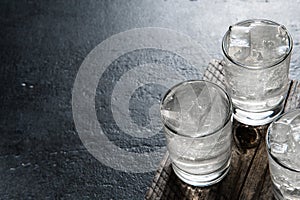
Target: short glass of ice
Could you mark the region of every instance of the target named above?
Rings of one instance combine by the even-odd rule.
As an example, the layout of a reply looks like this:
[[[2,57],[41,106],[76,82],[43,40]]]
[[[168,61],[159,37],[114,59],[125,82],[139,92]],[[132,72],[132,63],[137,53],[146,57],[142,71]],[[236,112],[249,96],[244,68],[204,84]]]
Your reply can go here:
[[[224,69],[227,91],[232,98],[233,106],[233,114],[235,119],[245,124],[256,126],[257,125],[263,125],[269,123],[282,112],[284,102],[289,86],[289,79],[288,77],[291,53],[293,45],[292,38],[284,26],[269,20],[254,19],[243,21],[231,26],[223,38],[222,47],[225,63]]]
[[[273,187],[274,196],[275,196],[277,200],[291,200],[300,199],[300,110],[298,109],[287,113],[274,120],[269,127],[267,132],[266,139],[269,162],[269,166]]]
[[[198,81],[186,81],[174,86],[166,93],[161,102],[160,111],[167,141],[167,146],[172,163],[173,170],[178,177],[185,182],[191,185],[198,186],[208,186],[218,182],[227,174],[230,166],[232,139],[232,107],[230,98],[224,90],[217,85],[210,82],[200,80]]]

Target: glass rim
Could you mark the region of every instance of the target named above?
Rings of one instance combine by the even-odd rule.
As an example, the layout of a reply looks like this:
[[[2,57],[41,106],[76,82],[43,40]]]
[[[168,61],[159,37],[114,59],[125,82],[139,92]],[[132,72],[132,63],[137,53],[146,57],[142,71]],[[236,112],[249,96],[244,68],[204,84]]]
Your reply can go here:
[[[285,164],[281,162],[271,153],[271,149],[269,139],[270,132],[274,122],[278,121],[278,120],[286,115],[291,113],[294,112],[299,112],[300,114],[300,109],[295,109],[293,110],[292,110],[282,114],[274,119],[270,125],[267,130],[266,136],[265,140],[266,139],[267,152],[270,157],[272,158],[275,163],[288,170],[293,172],[300,173],[300,169],[294,169],[290,167],[285,165]]]
[[[232,101],[230,97],[226,91],[218,85],[215,83],[205,80],[185,80],[187,81],[183,81],[171,87],[164,95],[161,100],[160,105],[160,112],[165,99],[168,95],[169,93],[182,84],[187,83],[203,82],[204,83],[213,85],[215,87],[224,94],[224,96],[226,99],[228,103],[228,105],[225,119],[224,123],[216,128],[216,130],[214,130],[204,135],[193,137],[185,135],[182,134],[177,131],[176,131],[168,125],[164,123],[164,121],[161,114],[161,121],[163,122],[163,126],[173,133],[175,135],[186,138],[194,138],[194,139],[207,137],[215,134],[221,130],[225,128],[225,127],[231,119],[232,117]]]
[[[288,52],[284,54],[284,56],[275,62],[268,65],[257,66],[249,65],[242,63],[233,59],[228,53],[226,46],[227,43],[226,40],[230,32],[230,27],[233,26],[233,25],[230,26],[223,37],[222,42],[222,51],[224,55],[229,61],[238,66],[253,70],[264,69],[270,68],[276,66],[286,59],[288,58],[292,51],[293,47],[293,41],[292,37],[289,32],[286,28],[285,26],[273,21],[266,19],[247,19],[249,20],[244,20],[239,22],[235,24],[234,25],[239,25],[247,23],[260,22],[264,22],[279,26],[283,27],[286,32],[288,36],[289,43],[289,47]]]

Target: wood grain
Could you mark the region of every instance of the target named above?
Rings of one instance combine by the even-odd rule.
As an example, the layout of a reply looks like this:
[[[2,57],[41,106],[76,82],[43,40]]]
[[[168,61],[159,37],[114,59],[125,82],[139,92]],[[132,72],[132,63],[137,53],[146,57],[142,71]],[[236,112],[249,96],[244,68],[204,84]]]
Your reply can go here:
[[[245,200],[255,200],[259,199],[266,200],[274,199],[272,192],[272,188],[271,183],[268,166],[267,154],[265,146],[265,137],[268,125],[254,127],[242,124],[234,120],[233,127],[233,136],[234,144],[232,150],[231,168],[227,176],[219,183],[209,187],[202,188],[188,185],[180,180],[175,174],[172,169],[168,153],[167,152],[159,167],[153,180],[153,181],[146,194],[145,199],[149,200],[158,199],[203,200],[234,200],[238,199]],[[224,80],[223,63],[214,59],[209,65],[204,75],[204,80],[208,80],[218,84],[219,85],[224,88],[225,87]],[[300,85],[298,81],[291,81],[286,102],[284,112],[299,107],[300,103]]]

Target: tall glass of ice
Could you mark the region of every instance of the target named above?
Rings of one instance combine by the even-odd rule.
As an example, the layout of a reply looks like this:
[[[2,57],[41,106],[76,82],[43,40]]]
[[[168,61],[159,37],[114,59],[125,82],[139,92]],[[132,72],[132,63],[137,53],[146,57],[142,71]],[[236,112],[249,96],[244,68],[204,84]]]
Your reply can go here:
[[[167,146],[170,156],[172,162],[172,166],[177,176],[186,183],[197,186],[207,186],[218,182],[223,179],[229,170],[231,157],[232,135],[232,108],[230,99],[224,90],[214,83],[198,80],[200,81],[188,81],[180,83],[169,90],[162,100],[160,110],[167,140]]]
[[[230,26],[223,39],[222,48],[226,65],[224,66],[225,78],[227,86],[227,90],[232,99],[233,105],[233,110],[234,118],[245,124],[252,125],[263,125],[270,122],[282,112],[284,102],[289,86],[289,78],[288,78],[291,53],[293,45],[292,38],[284,26],[272,21],[255,19],[256,20],[248,20],[240,22],[234,25]]]

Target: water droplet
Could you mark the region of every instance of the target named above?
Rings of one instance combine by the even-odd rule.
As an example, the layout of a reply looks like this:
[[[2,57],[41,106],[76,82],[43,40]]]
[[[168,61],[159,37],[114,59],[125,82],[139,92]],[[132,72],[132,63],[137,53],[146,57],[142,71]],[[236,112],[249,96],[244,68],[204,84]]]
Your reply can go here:
[[[32,85],[30,85],[29,88],[32,89],[35,87]]]
[[[10,171],[15,171],[17,169],[15,168],[10,168]]]
[[[21,86],[24,87],[26,86],[26,83],[23,82],[22,84],[21,82]]]
[[[30,166],[31,165],[30,161],[29,163],[22,163],[21,165],[24,167]]]
[[[263,44],[266,45],[264,46],[270,49],[274,47],[274,45],[275,45],[273,41],[265,40],[263,40]]]
[[[57,155],[57,152],[51,152],[50,155]]]

